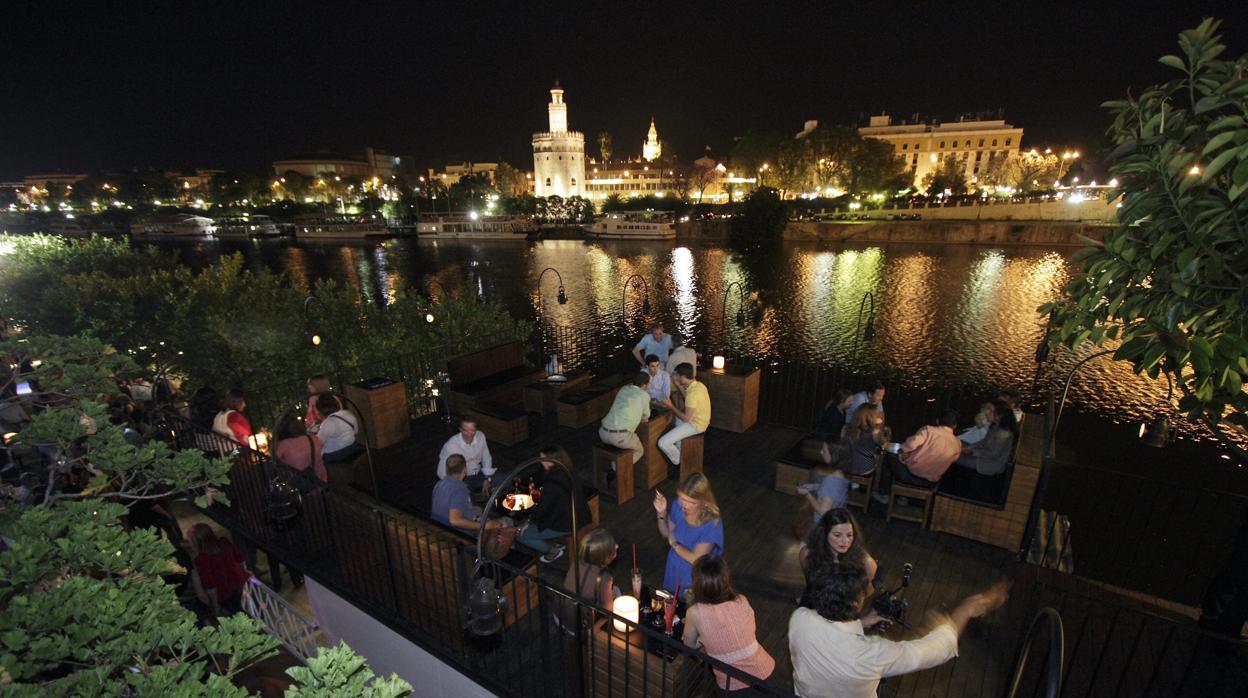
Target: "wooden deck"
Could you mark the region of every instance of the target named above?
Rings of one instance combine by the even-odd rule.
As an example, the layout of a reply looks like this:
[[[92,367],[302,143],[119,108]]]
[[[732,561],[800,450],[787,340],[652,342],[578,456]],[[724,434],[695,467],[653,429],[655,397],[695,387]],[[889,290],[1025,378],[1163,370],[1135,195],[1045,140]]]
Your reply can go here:
[[[732,571],[735,587],[749,598],[757,614],[758,641],[778,660],[773,680],[790,688],[792,671],[787,642],[787,625],[803,582],[797,560],[798,543],[790,530],[800,500],[774,490],[775,460],[801,437],[800,431],[760,424],[741,434],[711,428],[706,435],[705,468],[723,512],[725,527],[725,557]],[[1007,551],[949,535],[922,530],[917,524],[897,521],[884,522],[883,507],[876,503],[868,514],[858,517],[868,546],[884,570],[886,586],[895,586],[902,564],[913,563],[915,571],[909,593],[911,622],[921,627],[928,613],[944,610],[961,598],[1003,577],[1013,577],[1013,558]],[[1018,623],[1005,613],[973,625],[962,639],[959,658],[941,667],[884,683],[883,696],[965,696],[998,694],[1008,674],[1017,641]],[[434,416],[415,421],[410,439],[373,455],[383,501],[415,513],[428,514],[438,451],[453,429]],[[651,495],[642,492],[622,506],[605,496],[601,503],[602,522],[620,544],[620,558],[629,558],[634,542],[645,580],[655,585],[661,580],[667,547],[655,529]],[[556,425],[553,416],[531,416],[530,439],[513,447],[490,444],[497,463],[515,464],[534,455],[542,444],[558,443],[567,449],[584,484],[592,481],[591,450],[597,432],[592,426],[574,430]],[[562,579],[567,559],[542,567],[542,574],[555,583]],[[675,498],[675,472],[658,487],[670,499]],[[628,561],[616,565],[616,577],[626,578]],[[903,637],[917,632],[897,630]]]

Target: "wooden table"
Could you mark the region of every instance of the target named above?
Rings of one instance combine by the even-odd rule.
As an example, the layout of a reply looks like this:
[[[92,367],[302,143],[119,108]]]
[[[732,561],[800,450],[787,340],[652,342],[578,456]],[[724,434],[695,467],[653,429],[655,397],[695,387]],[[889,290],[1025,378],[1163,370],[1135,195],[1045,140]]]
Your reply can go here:
[[[587,371],[565,374],[567,381],[559,382],[544,380],[531,383],[525,386],[523,390],[523,396],[524,406],[527,411],[542,414],[550,414],[556,411],[558,398],[565,390],[576,389],[588,383],[590,379],[590,375]]]
[[[366,436],[368,446],[373,449],[382,449],[404,440],[410,435],[410,422],[404,382],[385,382],[380,378],[346,386],[345,395],[360,413],[362,436]]]
[[[760,375],[760,369],[731,364],[722,369],[706,368],[699,371],[698,379],[706,385],[711,401],[711,419],[710,426],[734,432],[744,432],[757,422]]]
[[[638,630],[627,634],[612,630],[610,621],[596,621],[586,633],[584,695],[637,697],[642,698],[655,695],[697,695],[691,690],[704,682],[708,683],[705,668],[700,663],[688,661],[685,655],[679,655],[670,661],[657,654],[648,651],[642,646],[645,640]]]
[[[668,477],[668,464],[658,447],[657,443],[662,434],[668,430],[674,421],[671,411],[663,410],[661,414],[652,413],[650,419],[640,423],[636,432],[645,450],[645,454],[640,462],[636,464],[637,482],[645,482],[646,489],[652,489]]]

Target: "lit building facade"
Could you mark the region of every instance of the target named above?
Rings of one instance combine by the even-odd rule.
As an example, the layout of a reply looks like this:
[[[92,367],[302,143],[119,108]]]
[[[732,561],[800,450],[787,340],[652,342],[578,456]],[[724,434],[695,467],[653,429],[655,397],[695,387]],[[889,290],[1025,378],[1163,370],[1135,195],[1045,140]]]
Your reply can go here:
[[[568,130],[567,106],[563,99],[564,92],[557,82],[551,90],[551,101],[548,105],[549,131],[533,133],[532,142],[534,157],[534,194],[539,197],[555,195],[565,197],[585,195],[585,139],[583,133]]]
[[[652,162],[662,156],[662,148],[658,138],[657,130],[655,122],[652,116],[652,118],[646,140],[643,144],[642,151],[642,159],[648,162]]]
[[[859,128],[860,135],[885,141],[892,145],[896,153],[914,173],[914,186],[921,187],[925,175],[937,168],[944,159],[951,157],[962,163],[968,182],[974,182],[994,158],[1006,158],[1019,152],[1024,129],[1009,124],[1002,120],[961,119],[955,122],[941,123],[894,123],[891,116],[877,115],[870,118],[869,126]]]
[[[591,163],[586,182],[585,196],[599,203],[614,194],[623,198],[678,196],[682,195],[688,188],[684,173],[673,167],[666,168],[657,163],[652,164],[644,161],[627,161],[629,162]]]
[[[272,166],[276,175],[282,176],[289,172],[294,172],[300,175],[311,178],[323,175],[334,175],[339,177],[365,179],[376,177],[388,179],[395,174],[400,164],[401,158],[367,147],[362,156],[320,153],[305,155],[299,155],[273,162]]]
[[[454,164],[448,164],[441,173],[429,168],[429,177],[448,186],[458,183],[464,176],[475,174],[484,175],[489,183],[494,184],[499,164],[491,162],[465,162]]]

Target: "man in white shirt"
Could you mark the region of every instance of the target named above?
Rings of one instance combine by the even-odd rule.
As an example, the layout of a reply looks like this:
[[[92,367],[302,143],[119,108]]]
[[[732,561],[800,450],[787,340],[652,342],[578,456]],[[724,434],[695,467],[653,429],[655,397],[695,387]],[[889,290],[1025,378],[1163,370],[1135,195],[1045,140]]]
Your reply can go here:
[[[673,342],[676,346],[668,357],[666,363],[666,369],[669,375],[674,373],[675,367],[687,362],[694,370],[694,376],[695,380],[698,361],[698,356],[695,350],[691,346],[692,340],[687,338],[682,341],[680,337],[674,333],[670,335],[673,339]]]
[[[979,617],[1001,606],[1007,597],[1004,583],[995,585],[985,592],[966,597],[949,616],[941,618],[933,629],[920,638],[904,641],[893,641],[882,637],[865,635],[865,631],[883,620],[873,611],[860,618],[860,610],[872,592],[870,578],[861,564],[851,562],[827,567],[814,578],[810,595],[815,608],[799,608],[790,617],[789,638],[795,693],[804,698],[876,698],[881,678],[896,676],[937,666],[957,656],[958,638],[971,618]]]
[[[447,476],[446,464],[449,456],[456,453],[464,457],[466,464],[466,483],[474,490],[483,490],[488,493],[494,484],[490,480],[498,476],[484,434],[478,432],[475,422],[468,419],[461,419],[459,423],[459,431],[447,440],[441,450],[437,470],[439,480]]]
[[[326,463],[341,463],[350,460],[361,448],[355,443],[358,432],[358,422],[356,416],[348,410],[340,407],[338,400],[333,394],[323,393],[316,398],[317,411],[323,417],[316,435],[322,443],[322,461]]]
[[[883,415],[884,409],[883,401],[885,396],[886,390],[885,386],[881,383],[875,383],[870,389],[854,394],[850,405],[845,412],[846,424],[852,424],[855,414],[859,407],[865,404],[870,404],[878,408]]]
[[[647,356],[652,355],[658,356],[662,362],[666,363],[672,351],[672,337],[664,333],[664,326],[662,322],[655,322],[651,327],[651,331],[642,337],[633,350],[633,355],[642,369],[645,370]]]

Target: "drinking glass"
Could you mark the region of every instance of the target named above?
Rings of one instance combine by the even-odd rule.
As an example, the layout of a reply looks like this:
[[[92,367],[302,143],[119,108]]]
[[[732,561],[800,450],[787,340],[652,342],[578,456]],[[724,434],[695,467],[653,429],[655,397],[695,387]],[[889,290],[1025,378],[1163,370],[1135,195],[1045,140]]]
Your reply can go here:
[[[676,612],[676,600],[675,596],[670,596],[664,599],[664,623],[665,633],[669,636],[673,634],[673,625]]]
[[[635,567],[632,571],[631,582],[632,580],[632,589],[634,598],[641,599],[642,583],[642,578],[640,570]]]

